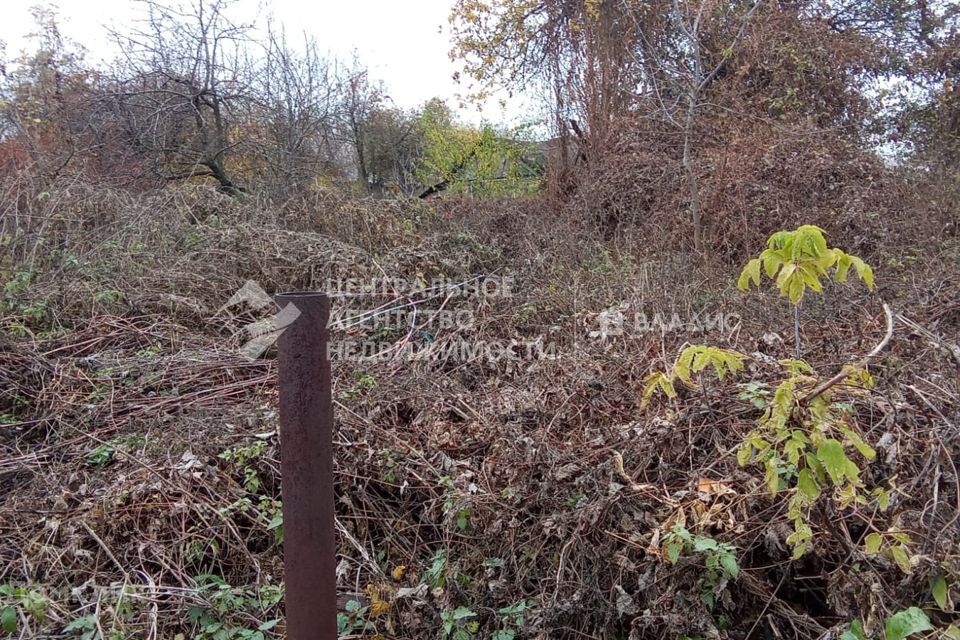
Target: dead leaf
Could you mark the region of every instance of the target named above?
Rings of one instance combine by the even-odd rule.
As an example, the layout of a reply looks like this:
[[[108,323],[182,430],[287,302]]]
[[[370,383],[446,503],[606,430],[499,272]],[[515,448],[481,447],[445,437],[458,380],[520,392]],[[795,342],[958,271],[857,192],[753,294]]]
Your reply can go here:
[[[698,481],[698,492],[712,496],[735,495],[736,493],[726,481],[701,477]]]

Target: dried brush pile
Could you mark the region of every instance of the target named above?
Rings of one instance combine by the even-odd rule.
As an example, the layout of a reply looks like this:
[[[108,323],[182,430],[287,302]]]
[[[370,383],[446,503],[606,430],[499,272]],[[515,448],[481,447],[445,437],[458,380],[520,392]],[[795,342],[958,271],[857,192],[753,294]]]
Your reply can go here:
[[[253,311],[223,312],[221,306],[248,279],[270,291],[321,286],[338,278],[440,278],[459,285],[510,276],[510,296],[467,295],[460,287],[378,298],[340,296],[335,341],[394,345],[384,357],[334,360],[341,636],[360,638],[835,638],[860,619],[874,636],[895,613],[919,607],[932,625],[945,630],[952,616],[937,604],[939,578],[960,598],[960,481],[955,464],[960,454],[959,289],[939,269],[876,264],[879,289],[898,311],[892,339],[871,367],[876,387],[835,392],[847,422],[877,454],[872,462],[859,460],[864,491],[889,489],[889,507],[841,506],[825,492],[810,510],[813,538],[804,556],[793,559],[787,489],[771,495],[761,467],[738,464],[737,455],[782,374],[775,360],[792,356],[791,310],[769,294],[735,292],[733,271],[684,256],[602,243],[562,215],[548,218],[535,201],[489,205],[448,202],[429,208],[333,203],[339,217],[281,212],[273,221],[221,207],[214,193],[211,214],[130,215],[103,236],[90,233],[63,241],[59,253],[38,252],[21,287],[6,291],[0,358],[0,586],[0,609],[12,637],[193,638],[271,638],[283,636],[280,496],[273,352],[251,362],[236,351]],[[853,287],[837,285],[803,307],[804,354],[823,379],[869,351],[886,333],[879,301]],[[640,408],[645,376],[669,365],[684,343],[709,343],[751,355],[743,372]],[[386,326],[364,311],[412,304],[420,314],[410,325]],[[870,534],[906,543],[907,565],[895,553],[867,548]],[[462,312],[470,320],[446,327],[423,319],[442,310]],[[951,247],[936,250],[939,265],[957,264]],[[605,330],[613,312],[626,318],[623,332]],[[853,235],[840,230],[830,242],[853,249]],[[496,346],[494,351],[458,351],[462,343]],[[63,264],[71,255],[85,268],[71,271]]]

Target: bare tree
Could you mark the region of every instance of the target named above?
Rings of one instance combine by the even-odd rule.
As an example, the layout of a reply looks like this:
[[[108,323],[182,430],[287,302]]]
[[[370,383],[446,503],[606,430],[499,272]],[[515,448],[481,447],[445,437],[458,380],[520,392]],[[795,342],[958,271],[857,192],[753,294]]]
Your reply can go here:
[[[111,97],[115,111],[122,119],[130,141],[148,157],[156,175],[168,181],[205,176],[214,179],[221,190],[235,197],[245,192],[230,169],[231,155],[246,142],[241,116],[249,106],[251,64],[245,53],[250,37],[251,25],[233,23],[227,16],[230,0],[195,0],[193,4],[170,7],[156,0],[141,0],[147,16],[141,27],[130,35],[112,34],[124,54],[119,64],[115,90]]]
[[[298,189],[319,175],[333,176],[340,173],[340,142],[336,135],[337,117],[342,98],[342,84],[337,75],[335,65],[320,55],[316,41],[306,36],[301,50],[294,49],[288,42],[285,31],[269,25],[261,71],[257,74],[256,99],[260,125],[263,129],[259,142],[259,154],[271,175],[288,189]]]
[[[735,33],[725,48],[720,53],[718,62],[708,63],[704,50],[702,28],[708,9],[704,1],[697,4],[672,0],[672,15],[679,37],[677,50],[672,57],[672,71],[669,75],[672,83],[679,84],[685,105],[682,123],[683,137],[683,166],[687,188],[689,214],[693,227],[694,248],[700,253],[704,248],[703,214],[700,200],[698,179],[693,148],[697,116],[707,90],[720,75],[762,1],[754,0],[740,16],[732,16],[739,22]],[[660,58],[661,68],[668,64]]]
[[[344,71],[342,104],[339,110],[339,130],[341,139],[351,146],[355,154],[357,175],[359,181],[368,192],[371,188],[370,177],[370,161],[368,150],[369,127],[372,114],[383,106],[386,100],[385,92],[381,84],[370,79],[368,71],[354,60],[353,67]]]

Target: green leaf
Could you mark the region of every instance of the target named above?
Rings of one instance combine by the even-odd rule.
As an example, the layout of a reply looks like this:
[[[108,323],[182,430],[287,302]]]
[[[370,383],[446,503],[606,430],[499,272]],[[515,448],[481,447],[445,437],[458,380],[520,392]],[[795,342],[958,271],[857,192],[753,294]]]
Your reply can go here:
[[[715,539],[701,537],[696,539],[693,546],[695,551],[700,552],[718,550],[718,545]]]
[[[682,542],[677,541],[668,543],[666,546],[667,559],[671,565],[675,565],[678,561],[683,546]]]
[[[0,626],[6,633],[11,634],[15,633],[17,628],[17,613],[15,608],[11,606],[7,606],[0,610]]]
[[[672,380],[665,376],[661,376],[659,383],[660,387],[664,392],[670,399],[675,399],[678,395],[676,391]]]
[[[671,399],[676,398],[677,394],[671,379],[662,372],[654,372],[646,377],[644,381],[644,387],[641,396],[641,403],[640,408],[645,409],[657,389],[661,389]]]
[[[801,235],[809,240],[812,249],[811,253],[815,255],[819,255],[828,251],[825,236],[823,229],[815,225],[802,225],[797,230]]]
[[[74,619],[64,627],[64,632],[82,631],[91,628],[96,628],[97,620],[95,616],[91,615],[87,615]]]
[[[810,263],[800,265],[799,272],[805,284],[813,290],[817,292],[822,292],[823,288],[819,278],[819,274],[817,265]]]
[[[850,629],[841,634],[840,640],[866,640],[866,636],[862,624],[860,620],[855,620],[850,624]]]
[[[805,283],[801,273],[797,272],[789,279],[789,283],[787,287],[787,294],[794,305],[799,304],[803,296],[805,289]]]
[[[796,466],[799,462],[801,455],[806,449],[806,444],[798,439],[792,438],[783,445],[783,452],[786,456],[787,460],[791,465]]]
[[[855,486],[861,486],[859,479],[859,474],[860,470],[854,462],[848,458],[847,461],[845,473],[850,482],[850,487],[852,493]]]
[[[863,282],[867,285],[868,289],[873,289],[874,279],[872,268],[861,259],[857,257],[853,257],[852,260],[853,266],[857,274]]]
[[[783,258],[775,251],[768,249],[760,254],[760,260],[763,264],[763,270],[767,275],[768,278],[772,279],[783,264]]]
[[[878,506],[882,512],[886,510],[889,506],[890,502],[890,493],[882,488],[877,488],[874,490],[874,494],[877,499]]]
[[[724,553],[719,556],[720,564],[728,575],[733,578],[737,578],[739,574],[739,569],[736,557],[732,554]]]
[[[693,538],[690,532],[686,528],[679,524],[675,524],[671,529],[670,533],[686,543],[691,543]]]
[[[826,472],[820,460],[812,453],[805,454],[805,461],[809,469],[811,469],[820,485],[825,485],[827,478]]]
[[[514,640],[516,633],[513,629],[503,629],[495,632],[492,636],[492,640]]]
[[[896,541],[903,545],[911,545],[912,541],[908,533],[901,531],[891,531],[890,534]]]
[[[778,270],[783,263],[783,259],[774,251],[770,250],[766,250],[759,255],[765,272],[769,278],[773,279]]]
[[[683,350],[677,360],[674,366],[675,376],[688,385],[693,387],[692,374],[693,364],[695,359],[699,352],[697,346],[692,346]]]
[[[738,372],[744,369],[744,365],[743,360],[747,358],[744,354],[730,350],[720,350],[720,356],[724,361],[728,369],[732,372]]]
[[[765,482],[772,496],[778,494],[780,480],[779,469],[776,458],[771,458],[767,460],[765,467]]]
[[[844,436],[866,459],[871,461],[875,459],[876,453],[874,449],[864,442],[860,436],[852,429],[841,423],[840,422],[839,427]]]
[[[909,574],[912,568],[909,556],[906,549],[903,545],[898,545],[890,548],[891,555],[898,566],[905,574]]]
[[[817,457],[823,465],[835,485],[842,484],[848,472],[850,462],[846,455],[842,443],[834,439],[826,439],[819,446],[817,452]]]
[[[258,630],[263,631],[267,631],[275,627],[279,623],[279,619],[273,619],[265,622],[258,626]]]
[[[737,461],[739,466],[745,466],[751,462],[753,453],[753,446],[748,442],[744,442],[739,449],[737,455]]]
[[[944,631],[944,635],[951,640],[960,640],[960,628],[952,624]]]
[[[779,272],[776,281],[775,281],[781,293],[786,295],[795,272],[797,268],[796,264],[792,262],[786,262]]]
[[[932,595],[939,608],[943,611],[947,611],[949,603],[949,592],[947,583],[945,577],[942,575],[938,575],[937,577],[931,580],[931,587]]]
[[[744,268],[739,277],[737,284],[738,288],[744,291],[748,289],[751,281],[756,285],[760,285],[761,271],[761,261],[758,257],[750,260]]]
[[[838,250],[834,250],[838,255],[836,266],[835,277],[836,281],[842,283],[847,279],[848,272],[852,263],[852,256],[844,253]]]
[[[885,632],[886,640],[903,640],[911,635],[922,632],[932,630],[933,628],[926,614],[920,609],[916,607],[911,607],[903,611],[901,611],[887,619],[885,623]]]
[[[794,547],[793,559],[798,559],[806,552],[807,544],[812,538],[813,534],[811,527],[801,519],[797,519],[794,523],[794,532],[787,537],[786,542]]]
[[[453,613],[453,620],[459,620],[477,616],[475,612],[464,606],[460,606],[455,609]]]
[[[816,259],[815,263],[821,275],[826,275],[829,268],[836,264],[839,259],[839,254],[842,253],[839,249],[829,249]]]
[[[880,552],[883,540],[883,536],[879,533],[874,532],[867,535],[864,541],[864,549],[867,554],[874,555]]]
[[[808,503],[812,503],[820,497],[821,490],[811,469],[802,469],[799,473],[797,486],[798,490],[803,496]]]
[[[519,614],[522,614],[528,609],[536,604],[536,600],[519,600],[519,601],[509,606],[499,609],[499,614],[502,616],[515,616]]]

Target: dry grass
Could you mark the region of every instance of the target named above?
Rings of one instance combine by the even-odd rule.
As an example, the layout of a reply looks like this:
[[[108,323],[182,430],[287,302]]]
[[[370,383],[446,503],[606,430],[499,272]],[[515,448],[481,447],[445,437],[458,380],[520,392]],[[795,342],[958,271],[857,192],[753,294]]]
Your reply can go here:
[[[946,275],[958,262],[956,245],[901,247],[897,254],[930,255],[927,265],[877,264],[881,291],[905,316],[874,373],[880,383],[869,395],[850,396],[852,421],[881,455],[864,473],[868,486],[898,486],[890,511],[840,510],[825,499],[814,512],[815,544],[803,559],[791,562],[784,499],[769,497],[760,470],[736,465],[735,450],[760,414],[733,380],[640,411],[641,378],[672,359],[682,342],[707,342],[776,358],[789,356],[790,310],[767,293],[740,294],[732,289],[733,270],[619,237],[605,242],[569,213],[550,213],[539,200],[481,204],[454,200],[430,206],[320,198],[266,214],[255,202],[240,206],[213,193],[174,189],[137,197],[76,186],[43,199],[20,184],[19,224],[26,230],[0,262],[5,278],[29,271],[29,283],[7,292],[0,347],[0,530],[0,584],[29,585],[51,599],[45,621],[20,611],[19,637],[61,637],[68,622],[90,615],[109,638],[203,637],[195,620],[204,610],[238,634],[280,615],[268,589],[282,580],[277,531],[270,524],[279,497],[273,354],[252,362],[237,355],[235,330],[248,316],[231,319],[216,311],[247,278],[271,290],[319,287],[330,278],[513,276],[515,296],[506,298],[436,296],[418,303],[418,310],[469,310],[472,327],[387,332],[361,323],[336,339],[404,341],[437,353],[461,340],[555,343],[554,358],[502,360],[444,358],[335,363],[337,485],[341,604],[388,602],[349,633],[367,637],[436,638],[441,613],[462,606],[476,612],[480,638],[515,625],[499,609],[532,599],[520,638],[828,637],[856,618],[879,618],[908,606],[929,604],[928,578],[942,569],[957,575],[960,391],[953,343],[960,323],[960,289]],[[884,332],[878,301],[853,287],[839,286],[804,307],[806,356],[824,376],[868,350]],[[712,612],[700,598],[703,563],[695,554],[665,563],[655,541],[682,513],[690,530],[737,546],[741,576],[726,583]],[[590,337],[601,311],[624,301],[646,314],[728,313],[740,316],[740,327],[698,334],[674,329],[599,340]],[[860,552],[865,533],[892,527],[909,530],[918,565],[907,575],[887,559]],[[777,374],[758,357],[744,379],[775,381]],[[831,240],[841,247],[857,240],[840,229]],[[234,588],[209,587],[212,573]],[[633,484],[617,473],[616,453]],[[262,633],[280,638],[282,622]]]

